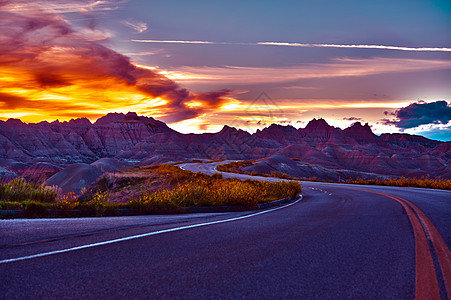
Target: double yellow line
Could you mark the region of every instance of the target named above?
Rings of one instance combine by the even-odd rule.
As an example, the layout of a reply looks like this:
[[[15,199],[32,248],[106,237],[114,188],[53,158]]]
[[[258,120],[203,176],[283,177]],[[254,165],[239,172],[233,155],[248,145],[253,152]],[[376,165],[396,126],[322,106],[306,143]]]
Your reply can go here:
[[[413,203],[401,197],[385,193],[349,187],[341,187],[344,188],[367,192],[384,196],[394,200],[401,204],[408,216],[414,231],[416,262],[416,272],[415,299],[419,300],[426,299],[441,299],[440,294],[437,276],[434,266],[432,255],[428,243],[429,238],[437,256],[446,290],[448,299],[451,299],[451,253],[439,232],[426,215]]]

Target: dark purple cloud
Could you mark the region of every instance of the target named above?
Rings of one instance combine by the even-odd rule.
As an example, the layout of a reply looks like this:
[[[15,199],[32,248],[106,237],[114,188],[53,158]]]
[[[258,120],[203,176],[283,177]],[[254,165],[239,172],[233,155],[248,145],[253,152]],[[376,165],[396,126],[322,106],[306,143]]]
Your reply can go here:
[[[196,95],[196,99],[206,106],[215,108],[219,106],[225,102],[227,97],[229,97],[235,93],[232,90],[228,89],[222,89],[218,91],[205,93]]]
[[[363,121],[363,120],[362,118],[354,117],[344,117],[343,120],[352,121]]]
[[[390,125],[394,125],[399,128],[405,129],[419,127],[417,126],[428,124],[447,124],[451,119],[451,107],[446,101],[442,100],[442,101],[427,103],[421,101],[417,103],[413,103],[409,105],[394,112],[393,114],[396,118],[396,120],[392,120],[384,119],[384,124]]]

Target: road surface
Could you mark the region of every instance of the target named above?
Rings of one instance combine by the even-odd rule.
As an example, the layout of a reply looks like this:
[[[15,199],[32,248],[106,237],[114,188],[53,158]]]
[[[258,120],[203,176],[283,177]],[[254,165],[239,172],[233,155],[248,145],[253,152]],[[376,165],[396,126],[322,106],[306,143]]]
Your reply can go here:
[[[268,299],[281,298],[324,299],[436,299],[449,297],[449,279],[451,236],[451,192],[423,189],[380,187],[303,182],[304,198],[287,206],[252,212],[104,218],[20,220],[0,220],[0,297],[6,299],[23,298],[68,299],[121,298],[161,299],[248,298]],[[192,164],[181,167],[214,173],[214,165]]]

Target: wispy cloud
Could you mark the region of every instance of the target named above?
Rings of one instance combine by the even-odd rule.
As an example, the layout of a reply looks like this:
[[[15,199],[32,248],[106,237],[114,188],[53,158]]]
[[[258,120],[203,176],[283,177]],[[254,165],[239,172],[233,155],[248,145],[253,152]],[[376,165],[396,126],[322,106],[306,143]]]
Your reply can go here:
[[[177,68],[178,81],[189,83],[216,84],[256,84],[265,83],[288,82],[301,79],[345,77],[358,76],[365,76],[390,73],[436,70],[445,69],[451,69],[451,60],[437,60],[375,57],[373,58],[360,59],[350,58],[337,58],[325,63],[313,63],[297,65],[298,66],[268,68],[264,67],[248,67],[234,66],[212,67],[205,66],[199,67],[193,67],[185,66]],[[172,71],[167,71],[169,75]]]
[[[399,46],[383,45],[379,45],[351,44],[321,44],[286,42],[267,42],[245,43],[222,42],[204,41],[171,40],[132,40],[133,42],[148,43],[162,43],[185,44],[203,44],[226,45],[238,45],[261,46],[274,46],[293,47],[316,48],[347,48],[368,49],[391,50],[404,51],[427,52],[451,52],[451,48],[439,47],[413,47]]]
[[[148,43],[162,43],[185,44],[226,44],[224,43],[215,42],[205,41],[194,41],[176,40],[138,40],[134,39],[133,42]]]
[[[62,0],[54,0],[50,1],[40,0],[30,2],[27,0],[16,0],[9,2],[7,1],[3,8],[11,12],[17,12],[21,13],[28,12],[36,12],[36,9],[51,13],[59,14],[64,13],[85,13],[97,11],[109,11],[118,9],[121,4],[128,2],[128,0],[90,0],[84,1]]]
[[[128,52],[122,53],[123,55],[130,56],[146,56],[160,54],[164,52],[164,50],[162,49],[159,49],[151,51],[135,52]]]
[[[425,52],[429,51],[438,52],[451,52],[451,48],[437,47],[411,47],[399,46],[381,45],[349,44],[313,44],[281,42],[258,42],[257,45],[283,46],[298,47],[304,47],[335,48],[346,48],[369,49],[394,50],[404,51],[408,51]]]
[[[139,33],[145,32],[148,28],[148,27],[147,23],[143,22],[138,22],[126,20],[121,21],[122,24],[134,30]]]

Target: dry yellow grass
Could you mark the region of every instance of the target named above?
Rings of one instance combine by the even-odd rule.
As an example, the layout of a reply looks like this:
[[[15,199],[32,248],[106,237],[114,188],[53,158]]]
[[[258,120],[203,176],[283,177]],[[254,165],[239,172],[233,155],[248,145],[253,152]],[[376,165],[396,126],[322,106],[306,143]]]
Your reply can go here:
[[[174,188],[170,189],[163,189],[157,192],[149,192],[144,190],[141,194],[130,202],[133,206],[139,205],[160,207],[165,206],[181,207],[198,206],[209,206],[236,205],[249,206],[282,198],[295,197],[301,193],[302,188],[300,183],[296,181],[272,183],[252,180],[223,179],[221,174],[215,174],[210,176],[200,173],[193,173],[179,168],[172,165],[160,165],[148,168],[154,172],[161,175],[170,175],[172,183],[176,184]]]
[[[97,183],[97,187],[89,190],[85,190],[83,195],[79,197],[72,193],[62,194],[56,188],[27,182],[23,179],[17,179],[5,184],[0,184],[0,209],[20,209],[24,211],[23,216],[31,217],[50,216],[48,214],[69,216],[76,210],[80,216],[96,216],[113,215],[117,213],[117,209],[136,209],[137,213],[174,212],[183,211],[183,208],[197,206],[253,206],[257,204],[279,199],[296,197],[302,192],[301,184],[296,181],[289,181],[272,183],[252,180],[224,179],[219,172],[211,176],[200,173],[195,173],[181,169],[173,164],[165,164],[142,168],[131,168],[100,179]],[[116,192],[114,187],[123,195],[128,195],[124,191],[134,191],[138,193],[129,193],[126,201],[112,201],[112,195]]]
[[[446,180],[423,178],[419,179],[415,178],[396,178],[398,179],[376,180],[366,180],[362,179],[352,180],[347,183],[355,184],[374,185],[391,186],[408,187],[412,187],[427,188],[436,189],[451,190],[451,180]]]

